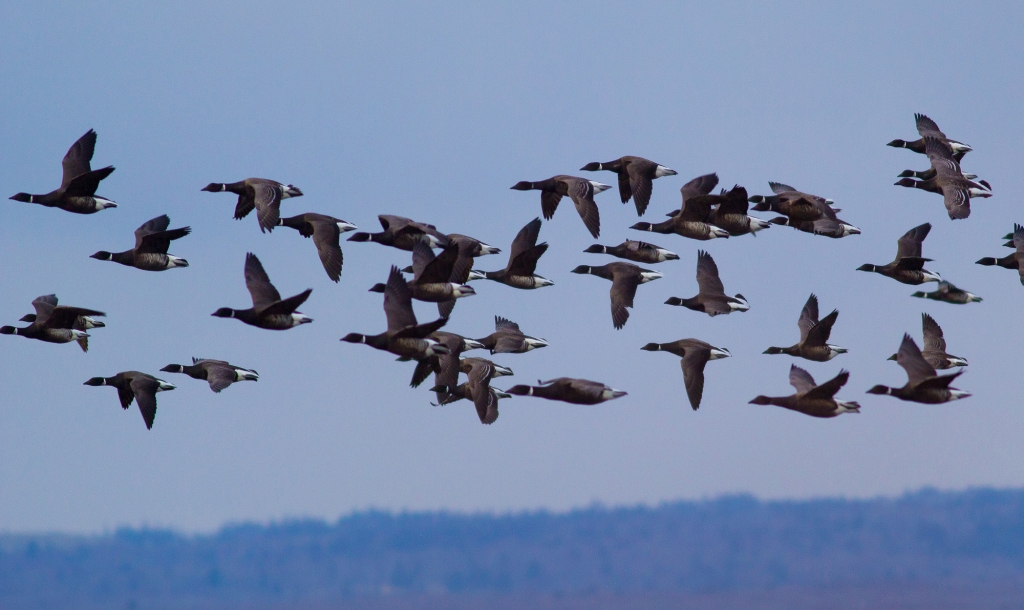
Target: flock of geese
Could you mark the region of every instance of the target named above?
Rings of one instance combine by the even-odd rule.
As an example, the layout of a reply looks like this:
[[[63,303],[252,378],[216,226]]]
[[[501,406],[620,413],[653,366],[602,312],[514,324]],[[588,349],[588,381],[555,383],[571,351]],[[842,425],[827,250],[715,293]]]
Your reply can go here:
[[[554,285],[535,271],[549,244],[538,243],[542,222],[538,217],[527,223],[512,240],[506,267],[491,271],[476,270],[477,258],[502,251],[470,236],[440,233],[435,226],[395,215],[379,215],[380,233],[354,232],[347,241],[373,242],[412,253],[410,267],[392,266],[386,281],[369,289],[382,294],[387,329],[377,334],[348,333],[341,341],[367,345],[416,363],[410,384],[417,388],[433,373],[438,406],[463,399],[473,402],[482,423],[491,425],[498,417],[498,400],[518,394],[587,405],[619,398],[626,393],[595,381],[565,377],[500,390],[490,385],[494,378],[513,374],[510,369],[483,357],[463,357],[463,352],[480,349],[493,354],[523,353],[549,345],[545,340],[526,335],[515,322],[496,315],[494,334],[476,340],[442,330],[450,320],[458,299],[476,294],[469,281],[488,280],[526,291]],[[858,228],[838,218],[834,201],[770,181],[771,195],[750,195],[742,185],[713,193],[719,181],[715,173],[692,179],[681,188],[682,206],[661,223],[638,222],[631,229],[705,241],[753,234],[777,224],[835,239],[861,233]],[[316,212],[281,218],[281,201],[304,195],[297,187],[267,179],[251,178],[233,183],[211,183],[201,190],[237,194],[234,219],[243,219],[254,210],[262,233],[283,225],[312,240],[328,278],[338,283],[343,267],[340,235],[358,229],[352,223]],[[941,194],[950,219],[968,218],[971,198],[992,196],[989,183],[961,170],[960,162],[971,147],[947,137],[930,118],[917,113],[918,141],[893,140],[889,145],[927,155],[931,167],[924,171],[905,170],[896,184]],[[970,396],[950,384],[962,371],[940,376],[937,371],[968,365],[966,359],[947,354],[942,330],[930,315],[923,314],[923,351],[908,333],[893,357],[909,377],[903,387],[874,386],[868,392],[928,404],[942,403]],[[572,271],[609,280],[612,324],[617,330],[625,327],[638,286],[663,277],[663,273],[639,267],[681,258],[677,254],[651,243],[629,239],[617,246],[593,245],[584,251],[631,261],[579,266]],[[61,187],[42,196],[19,192],[10,199],[90,215],[118,205],[95,192],[115,168],[90,169],[97,136],[92,129],[71,146],[64,158]],[[264,329],[285,330],[313,321],[297,310],[313,292],[309,289],[283,299],[255,254],[246,254],[243,276],[253,304],[247,309],[220,308],[212,314]],[[26,327],[0,326],[0,332],[53,343],[77,342],[87,352],[90,330],[104,327],[102,311],[63,305],[51,293],[31,301],[36,313],[23,316]],[[877,273],[909,285],[937,282],[937,291],[912,295],[961,305],[981,300],[926,269],[921,247],[932,226],[926,222],[900,236],[895,259],[885,265],[864,264],[858,270]],[[168,253],[172,243],[190,234],[190,226],[171,229],[169,217],[162,214],[136,229],[134,248],[120,252],[98,251],[91,257],[151,272],[188,267],[188,260]],[[797,393],[780,397],[756,396],[751,404],[774,405],[823,419],[859,410],[858,403],[835,398],[850,376],[846,370],[820,385],[803,368],[791,365],[789,381]],[[520,181],[511,189],[541,192],[542,217],[551,220],[564,196],[570,199],[593,238],[600,236],[600,215],[594,196],[612,187],[577,176],[559,175],[538,182]],[[621,203],[634,202],[639,216],[647,211],[655,179],[676,175],[676,171],[641,157],[627,156],[607,163],[587,163],[580,171],[617,173]],[[702,250],[697,253],[696,296],[669,298],[666,303],[714,316],[746,311],[751,307],[743,294],[727,295],[713,256]],[[788,347],[769,347],[764,354],[782,354],[825,363],[848,350],[827,342],[839,310],[820,318],[818,298],[811,293],[798,318],[799,342]],[[698,410],[703,393],[706,362],[731,356],[730,351],[691,337],[667,343],[647,343],[642,350],[668,352],[680,358],[689,405]],[[156,393],[176,388],[169,382],[131,369],[109,377],[92,377],[84,385],[116,387],[122,409],[136,402],[149,429],[156,418]],[[205,380],[216,393],[236,382],[259,379],[258,372],[219,360],[194,358],[191,364],[170,364],[160,370]],[[1017,224],[1004,245],[1015,250],[1009,256],[982,258],[977,264],[1016,269],[1024,281],[1024,227]],[[411,301],[436,303],[438,319],[419,324]],[[751,210],[778,214],[768,221],[747,214]]]

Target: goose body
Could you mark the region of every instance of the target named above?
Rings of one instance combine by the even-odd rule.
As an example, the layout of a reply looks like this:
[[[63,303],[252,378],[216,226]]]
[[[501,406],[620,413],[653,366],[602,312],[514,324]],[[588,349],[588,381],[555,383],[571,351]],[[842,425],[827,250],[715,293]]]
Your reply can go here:
[[[926,154],[926,139],[930,137],[946,143],[954,153],[956,162],[959,162],[965,154],[973,149],[969,146],[958,141],[947,138],[934,121],[925,115],[915,112],[915,121],[918,132],[921,138],[914,141],[907,141],[900,139],[892,140],[887,146],[909,149],[920,154]]]
[[[427,241],[421,238],[413,249],[413,267],[414,279],[407,283],[413,299],[429,302],[442,303],[475,294],[475,290],[470,286],[449,281],[459,256],[460,247],[458,243],[450,241],[439,256],[435,256]],[[386,292],[386,285],[379,283],[372,287],[369,291],[382,293]],[[446,317],[442,311],[442,317]]]
[[[280,225],[280,205],[282,200],[303,195],[302,191],[292,185],[262,178],[249,178],[238,182],[230,183],[211,183],[201,190],[207,192],[230,192],[238,195],[234,216],[236,220],[244,219],[254,208],[257,212],[257,219],[262,232],[271,232],[275,227]]]
[[[833,397],[848,380],[850,372],[843,370],[834,378],[820,385],[816,384],[812,376],[804,369],[791,364],[789,380],[798,393],[783,397],[770,397],[762,395],[755,397],[749,404],[778,406],[814,417],[823,418],[831,418],[846,413],[859,413],[859,404],[852,401],[840,401]]]
[[[770,187],[774,194],[770,196],[757,195],[749,197],[748,202],[756,204],[752,209],[756,211],[772,211],[787,216],[792,222],[813,221],[822,217],[823,211],[819,206],[831,206],[834,202],[830,199],[799,191],[788,185],[775,182],[769,182]]]
[[[167,253],[171,241],[182,238],[192,232],[188,226],[168,231],[170,221],[168,215],[162,215],[146,222],[135,231],[135,248],[126,251],[115,253],[100,251],[90,256],[98,260],[110,261],[148,271],[160,271],[189,266],[188,261]]]
[[[545,220],[551,220],[563,196],[569,196],[589,232],[595,238],[600,237],[600,216],[594,197],[598,193],[611,188],[607,185],[577,177],[565,175],[559,175],[538,182],[520,181],[510,189],[523,191],[536,190],[541,191],[542,212]]]
[[[768,354],[785,354],[810,360],[820,362],[828,361],[838,355],[849,351],[844,348],[827,343],[833,326],[839,314],[838,310],[834,310],[824,318],[819,321],[818,314],[818,298],[812,293],[802,309],[798,322],[800,333],[800,342],[789,347],[770,347],[763,353]]]
[[[941,370],[968,365],[968,361],[961,357],[951,355],[946,352],[946,345],[942,329],[929,314],[923,312],[922,317],[923,339],[923,348],[920,353],[927,363],[936,369]],[[894,354],[888,359],[898,361],[898,354]]]
[[[641,222],[633,225],[630,229],[667,234],[675,234],[692,239],[703,241],[718,238],[729,238],[729,232],[710,223],[712,204],[717,203],[717,196],[708,195],[718,183],[718,176],[713,173],[696,177],[680,188],[682,203],[680,209],[671,211],[669,220],[658,223]]]
[[[237,319],[249,325],[271,330],[286,330],[314,320],[295,310],[311,295],[312,289],[308,289],[294,296],[284,299],[270,281],[259,259],[253,253],[247,253],[245,265],[245,276],[246,286],[251,295],[253,307],[243,310],[236,310],[229,308],[220,308],[211,315],[217,317]]]
[[[1007,245],[1012,247],[1016,250],[1009,255],[1001,258],[990,257],[982,258],[975,263],[987,266],[997,266],[1009,269],[1017,270],[1021,284],[1024,285],[1024,246],[1024,226],[1015,223],[1013,233],[1008,236],[1011,240]]]
[[[258,381],[259,376],[256,371],[236,366],[221,360],[193,358],[192,365],[171,364],[162,368],[161,371],[185,374],[194,379],[207,381],[212,391],[218,393],[227,388],[233,383],[247,380]]]
[[[739,236],[747,234],[754,234],[761,230],[771,227],[771,223],[762,219],[747,215],[749,205],[747,192],[745,188],[737,185],[721,195],[718,205],[713,209],[709,218],[710,224],[725,230],[732,236]]]
[[[687,396],[693,410],[698,410],[702,399],[704,384],[704,368],[708,361],[732,356],[729,350],[712,346],[706,342],[695,339],[683,339],[668,343],[649,343],[640,349],[647,351],[665,351],[681,357],[680,365],[683,373]]]
[[[624,396],[626,392],[613,389],[601,383],[587,380],[563,377],[546,381],[539,381],[540,386],[516,385],[507,390],[508,394],[524,396],[533,396],[575,404],[588,405],[596,404]]]
[[[471,270],[467,280],[487,279],[521,289],[534,289],[554,285],[552,281],[535,274],[536,266],[539,259],[549,247],[547,243],[536,244],[542,224],[540,218],[536,218],[521,229],[513,241],[510,250],[509,260],[505,269],[487,272]]]
[[[482,408],[477,404],[477,400],[471,388],[471,382],[467,381],[455,386],[437,385],[430,390],[448,397],[446,401],[435,406],[452,403],[462,399],[468,399],[474,402],[478,416],[482,424],[491,425],[499,417],[498,404],[499,399],[511,397],[513,395],[489,386],[486,389],[486,403]]]
[[[612,319],[614,328],[619,329],[623,328],[629,317],[628,308],[632,308],[636,291],[639,285],[663,277],[660,272],[643,269],[631,263],[619,262],[615,262],[596,267],[581,265],[575,268],[572,272],[578,274],[589,274],[613,281],[610,293]]]
[[[93,317],[106,316],[103,312],[89,309],[58,305],[58,298],[52,294],[38,297],[31,302],[37,313],[24,316],[20,321],[31,322],[28,327],[18,328],[10,326],[0,327],[0,334],[17,335],[50,343],[62,344],[74,341],[78,342],[83,351],[88,351],[88,339],[89,335],[86,331],[92,328],[104,327],[104,323],[93,319]]]
[[[546,340],[527,336],[521,331],[518,324],[502,317],[495,315],[495,332],[476,341],[491,353],[524,353],[536,349],[550,345]]]
[[[419,359],[410,382],[410,387],[415,388],[422,384],[430,374],[434,374],[435,386],[455,386],[458,382],[458,375],[460,371],[460,356],[465,351],[485,348],[482,344],[476,341],[457,334],[443,331],[435,331],[427,337],[434,340],[447,349],[447,353],[437,354]],[[448,392],[442,391],[436,391],[439,404],[444,404],[449,400]]]
[[[653,187],[652,181],[657,178],[678,174],[673,170],[644,158],[635,156],[625,156],[615,160],[605,163],[592,162],[582,167],[580,171],[598,171],[605,170],[615,172],[618,176],[618,184],[621,201],[624,205],[632,198],[635,204],[638,216],[642,216],[648,207]]]
[[[412,307],[412,295],[409,286],[397,266],[392,266],[386,287],[383,306],[387,321],[387,331],[376,335],[365,335],[351,332],[340,340],[347,342],[367,344],[376,349],[390,352],[398,356],[400,360],[421,360],[448,353],[448,348],[430,335],[448,323],[445,318],[440,318],[431,323],[419,324]]]
[[[958,288],[954,285],[945,281],[939,281],[937,290],[930,292],[919,291],[914,293],[910,296],[946,302],[953,304],[965,304],[973,302],[981,302],[983,298]]]
[[[951,387],[950,383],[964,371],[961,370],[949,375],[939,376],[933,366],[926,361],[916,344],[909,335],[905,334],[899,350],[896,355],[896,361],[907,373],[908,381],[904,386],[897,388],[880,385],[873,386],[867,393],[893,396],[902,400],[930,404],[939,404],[968,397],[969,393]]]
[[[895,185],[920,189],[943,195],[945,206],[950,219],[966,219],[970,214],[970,199],[976,197],[987,198],[993,195],[987,185],[967,179],[963,174],[952,150],[946,142],[932,137],[925,137],[925,149],[935,174],[931,179],[916,181],[909,177],[900,179]]]
[[[670,297],[665,304],[685,307],[692,310],[706,313],[710,316],[729,314],[734,311],[745,311],[749,310],[749,304],[743,295],[738,294],[733,297],[727,296],[724,291],[724,286],[719,277],[718,268],[710,254],[704,251],[698,251],[697,276],[699,292],[696,296],[689,298]]]
[[[329,278],[335,282],[339,282],[343,264],[343,254],[340,247],[340,234],[357,229],[355,225],[346,221],[329,216],[315,213],[306,213],[295,216],[279,219],[278,225],[292,228],[298,231],[305,238],[312,238],[322,264]]]
[[[584,252],[607,254],[635,262],[651,264],[672,260],[678,260],[680,256],[668,250],[655,245],[640,241],[627,240],[617,246],[612,247],[595,244],[587,248]]]
[[[360,242],[372,242],[406,251],[412,252],[417,242],[421,239],[426,239],[431,248],[443,247],[448,244],[448,237],[438,231],[434,225],[417,222],[407,218],[393,215],[379,215],[378,219],[383,228],[382,232],[376,233],[356,232],[347,241]]]
[[[96,386],[111,386],[117,388],[119,401],[123,409],[128,409],[133,401],[137,403],[147,428],[151,429],[153,425],[157,408],[156,393],[176,389],[176,386],[147,374],[136,371],[125,371],[108,378],[100,377],[94,377],[86,381],[83,385]]]
[[[897,255],[893,261],[885,265],[864,264],[858,270],[878,273],[896,280],[904,284],[917,285],[930,281],[941,282],[941,278],[938,274],[924,269],[924,264],[932,259],[922,258],[922,242],[927,236],[931,229],[930,223],[925,223],[908,231],[898,241]]]
[[[78,214],[91,214],[105,209],[117,207],[116,203],[104,197],[96,195],[99,183],[114,171],[114,167],[110,166],[96,170],[91,169],[91,160],[93,156],[97,137],[95,131],[90,129],[70,147],[62,161],[63,176],[61,186],[57,189],[45,194],[37,195],[21,192],[10,197],[11,200],[42,205],[46,207],[54,207]]]

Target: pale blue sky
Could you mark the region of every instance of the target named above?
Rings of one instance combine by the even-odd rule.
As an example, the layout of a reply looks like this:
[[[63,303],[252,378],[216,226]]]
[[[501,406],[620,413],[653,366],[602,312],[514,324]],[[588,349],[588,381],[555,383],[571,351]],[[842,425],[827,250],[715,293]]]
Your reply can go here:
[[[108,312],[107,328],[94,330],[91,351],[0,336],[0,531],[91,531],[142,524],[206,531],[228,521],[337,516],[360,508],[490,510],[643,503],[747,491],[763,497],[870,496],[920,487],[1024,486],[1020,303],[1024,293],[1014,272],[974,265],[979,257],[1005,254],[1000,238],[1020,220],[1022,10],[1013,4],[968,7],[960,3],[787,4],[717,3],[712,8],[646,3],[523,3],[437,7],[408,4],[176,3],[168,7],[116,1],[73,6],[42,2],[5,8],[0,57],[0,194],[49,191],[59,183],[61,155],[89,127],[99,132],[93,167],[117,166],[99,191],[121,206],[89,217],[0,200],[0,324],[13,324],[41,294]],[[563,375],[600,380],[630,395],[592,408],[527,399],[503,400],[497,424],[482,427],[468,402],[433,409],[431,393],[406,387],[413,368],[382,352],[337,341],[346,333],[384,329],[380,296],[366,291],[409,255],[374,244],[343,243],[345,266],[339,286],[328,281],[311,244],[287,228],[261,235],[254,218],[232,220],[234,197],[199,192],[206,183],[260,176],[295,184],[307,195],[283,203],[282,215],[322,211],[376,232],[378,212],[405,215],[506,248],[518,229],[540,213],[539,194],[508,190],[517,180],[537,180],[626,154],[644,155],[680,172],[656,181],[648,220],[679,206],[679,186],[695,175],[716,171],[725,187],[738,183],[762,194],[771,179],[832,198],[865,234],[835,241],[783,228],[707,244],[659,234],[651,240],[683,257],[656,267],[666,278],[642,287],[625,330],[611,328],[607,281],[569,273],[576,266],[614,260],[581,252],[593,242],[569,204],[540,233],[552,245],[537,269],[557,285],[530,293],[486,282],[458,306],[448,329],[477,338],[491,332],[495,313],[512,319],[553,346],[527,354],[495,357],[517,373],[498,388]],[[913,112],[931,115],[949,135],[975,146],[964,166],[991,181],[996,196],[975,202],[968,221],[950,222],[938,196],[892,186],[901,169],[926,169],[927,157],[884,146],[891,138],[915,138]],[[904,372],[887,359],[907,330],[920,339],[920,312],[929,311],[944,328],[950,351],[972,362],[957,385],[975,396],[947,406],[923,406],[863,394],[874,383],[903,384]],[[151,373],[195,355],[223,359],[260,371],[262,378],[213,395],[203,382],[163,372],[179,389],[161,394],[155,428],[147,432],[137,411],[121,412],[113,389],[82,386],[87,378],[133,368]],[[303,309],[316,322],[279,334],[209,316],[218,306],[246,307],[242,268],[246,251],[256,252],[283,295],[314,288]],[[898,235],[927,220],[935,225],[923,248],[931,269],[986,300],[961,307],[909,298],[914,288],[854,268],[893,259]],[[822,421],[746,402],[758,394],[788,394],[787,371],[795,361],[823,382],[845,367],[853,372],[840,397],[861,402],[863,414]],[[170,250],[190,261],[191,268],[151,274],[87,258],[96,250],[125,250],[137,225],[163,212],[194,231]],[[831,340],[851,351],[826,365],[760,354],[768,346],[794,343],[798,311],[812,290],[825,311],[841,309]],[[718,262],[727,291],[748,297],[750,312],[713,318],[661,303],[693,292],[697,248],[707,247]],[[689,410],[676,357],[639,350],[641,345],[693,336],[730,349],[735,357],[708,364],[703,408]],[[637,237],[635,210],[610,191],[598,196],[605,245]],[[501,255],[480,260],[485,270],[505,265]],[[416,304],[420,320],[433,319],[433,305]],[[614,174],[592,176],[613,185]]]

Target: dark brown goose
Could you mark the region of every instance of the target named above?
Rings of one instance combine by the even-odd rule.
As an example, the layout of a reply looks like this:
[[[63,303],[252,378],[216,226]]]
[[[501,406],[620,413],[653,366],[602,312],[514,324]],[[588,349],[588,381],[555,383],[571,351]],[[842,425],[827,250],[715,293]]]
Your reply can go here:
[[[931,229],[930,223],[925,223],[908,231],[898,241],[898,249],[895,259],[890,263],[883,265],[864,264],[856,270],[878,273],[896,280],[904,284],[917,285],[930,281],[941,282],[942,278],[937,274],[924,269],[924,264],[933,259],[922,258],[922,243],[927,236]]]
[[[614,328],[622,329],[630,316],[627,308],[632,308],[637,287],[642,284],[664,277],[661,273],[656,271],[643,269],[631,263],[619,262],[613,262],[605,265],[596,267],[581,265],[575,268],[571,273],[582,274],[591,274],[612,281],[610,292],[612,320]]]
[[[1010,237],[1012,241],[1008,245],[1014,247],[1015,251],[1009,255],[1001,258],[989,257],[983,258],[977,261],[976,264],[988,266],[999,266],[1008,269],[1018,270],[1020,282],[1024,285],[1024,267],[1021,263],[1024,259],[1024,227],[1015,223],[1013,232]]]
[[[343,264],[343,254],[340,247],[340,234],[357,229],[354,224],[332,217],[315,213],[307,213],[280,219],[278,224],[296,229],[303,237],[312,238],[323,266],[330,279],[335,282],[339,282]]]
[[[915,181],[911,178],[903,178],[894,184],[901,186],[925,190],[943,195],[945,207],[950,218],[954,220],[967,218],[970,214],[970,199],[975,197],[984,198],[991,197],[992,193],[982,184],[965,178],[947,143],[930,137],[925,137],[926,151],[935,173],[934,177],[928,180]]]
[[[232,383],[247,380],[258,381],[259,375],[255,370],[247,369],[233,365],[225,361],[210,359],[203,359],[192,357],[192,365],[171,364],[161,368],[162,372],[183,373],[194,379],[207,381],[212,392],[218,393],[230,386]]]
[[[253,253],[247,253],[244,271],[246,286],[251,296],[253,307],[245,310],[236,310],[229,308],[220,308],[211,315],[217,317],[238,319],[247,324],[261,328],[273,330],[286,330],[302,324],[309,323],[314,320],[295,310],[311,295],[312,289],[308,289],[297,295],[284,299],[270,281],[259,259]]]
[[[239,182],[231,183],[212,183],[200,190],[208,192],[231,192],[238,195],[234,217],[237,221],[247,216],[253,209],[257,209],[257,219],[262,232],[269,232],[279,225],[280,204],[283,199],[302,196],[301,190],[289,184],[285,184],[272,180],[260,178],[249,178]]]
[[[770,223],[791,227],[803,232],[829,237],[835,239],[861,233],[860,229],[845,221],[838,218],[835,209],[820,201],[814,200],[808,202],[819,210],[820,216],[815,220],[803,220],[795,221],[787,216],[782,216],[771,219]]]
[[[187,260],[167,253],[171,241],[179,239],[189,234],[192,230],[188,226],[171,230],[167,230],[170,223],[168,215],[161,215],[146,222],[135,231],[135,247],[127,251],[115,253],[100,251],[90,256],[96,260],[110,261],[148,271],[160,271],[189,266]]]
[[[474,402],[479,419],[483,424],[490,425],[499,417],[498,400],[504,398],[509,398],[513,395],[489,386],[487,388],[487,405],[482,408],[478,405],[470,389],[471,384],[467,381],[456,386],[436,386],[430,390],[449,397],[444,403],[430,403],[435,406],[452,403],[462,399],[468,399]]]
[[[615,172],[618,176],[618,183],[621,201],[624,205],[633,197],[638,216],[643,215],[648,207],[653,187],[652,183],[654,179],[666,176],[677,175],[676,171],[644,158],[635,156],[625,156],[615,160],[605,163],[592,162],[582,167],[580,171],[596,171],[605,170]]]
[[[731,189],[721,194],[718,205],[712,211],[708,221],[715,226],[725,230],[732,236],[739,236],[747,234],[752,234],[772,226],[770,222],[747,214],[749,205],[747,192],[744,187],[737,185]]]
[[[499,396],[490,388],[490,382],[493,377],[513,374],[511,370],[496,364],[489,360],[481,358],[463,358],[459,364],[459,370],[468,375],[468,380],[465,384],[458,386],[436,386],[431,389],[439,394],[445,393],[449,395],[448,400],[439,404],[446,404],[464,398],[472,400],[482,423],[489,424],[493,423],[498,417],[497,405]]]
[[[431,247],[442,247],[448,244],[447,236],[439,232],[434,225],[417,222],[407,218],[393,215],[379,215],[378,219],[384,230],[378,233],[356,232],[347,241],[360,242],[373,242],[411,252],[418,240],[425,237]]]
[[[552,281],[535,274],[536,265],[539,259],[549,247],[547,243],[536,244],[542,224],[540,218],[536,218],[523,227],[512,242],[508,264],[504,270],[483,272],[475,270],[470,271],[469,280],[487,279],[521,289],[532,289],[554,285]]]
[[[936,369],[943,370],[955,367],[967,366],[968,362],[966,359],[946,353],[946,345],[942,329],[929,314],[922,313],[923,343],[924,348],[921,352],[922,356],[929,365]],[[898,360],[898,354],[893,354],[888,360]]]
[[[624,396],[626,392],[613,389],[601,383],[587,380],[563,377],[545,381],[538,381],[539,386],[517,385],[507,390],[510,395],[533,396],[575,404],[588,405],[597,404]]]
[[[456,334],[443,331],[435,331],[428,336],[447,348],[447,353],[433,355],[419,360],[415,369],[409,386],[415,388],[422,384],[430,374],[434,374],[435,385],[453,386],[457,384],[460,364],[460,356],[465,351],[485,348],[482,344],[474,340]],[[444,404],[448,399],[448,394],[444,392],[437,392],[437,399],[440,404]]]
[[[945,302],[953,304],[966,304],[972,302],[981,302],[983,298],[958,288],[954,285],[945,281],[939,281],[937,290],[932,292],[917,291],[910,296]]]
[[[449,241],[459,245],[458,256],[447,281],[456,284],[465,285],[469,280],[476,257],[501,253],[500,249],[468,236],[457,234],[448,234]],[[450,317],[456,304],[456,299],[440,302],[437,305],[440,316],[446,318]]]
[[[693,410],[698,410],[702,399],[704,384],[704,369],[707,361],[729,357],[731,353],[727,349],[715,347],[703,341],[691,338],[678,340],[670,343],[649,343],[640,349],[648,351],[665,351],[679,356],[688,398]]]
[[[674,234],[703,241],[716,238],[729,238],[729,233],[723,229],[713,226],[708,222],[711,214],[711,206],[718,202],[718,196],[708,195],[718,183],[718,176],[713,173],[700,176],[691,180],[680,189],[682,200],[681,208],[669,213],[670,219],[656,224],[642,222],[634,224],[630,229],[667,234]]]
[[[734,311],[746,311],[750,308],[747,300],[740,293],[731,298],[724,293],[724,285],[720,279],[717,266],[711,255],[704,251],[698,251],[697,273],[696,277],[700,292],[695,297],[687,298],[671,297],[665,303],[670,305],[687,307],[692,310],[706,313],[710,316],[728,314]]]
[[[100,182],[114,171],[114,167],[110,166],[92,171],[90,163],[93,156],[96,140],[96,133],[91,129],[70,147],[62,161],[63,175],[61,186],[48,194],[37,195],[21,192],[9,198],[12,200],[37,204],[47,207],[56,207],[72,213],[91,214],[109,208],[117,207],[115,202],[95,194]]]
[[[545,347],[550,344],[545,340],[527,336],[521,331],[518,324],[502,317],[495,315],[495,332],[483,338],[476,340],[491,353],[524,353],[534,349]]]
[[[792,222],[813,221],[822,218],[822,211],[817,204],[831,206],[834,202],[829,199],[799,191],[788,185],[775,182],[769,182],[769,186],[775,195],[770,196],[756,195],[749,197],[748,202],[756,204],[752,209],[756,211],[772,211],[789,217]]]
[[[958,163],[966,153],[973,150],[970,146],[954,140],[948,139],[933,120],[923,114],[915,113],[915,120],[917,129],[921,138],[917,140],[909,142],[899,139],[891,141],[887,146],[905,148],[921,154],[926,154],[926,138],[930,137],[938,139],[948,144],[955,155],[955,159]]]
[[[398,356],[400,360],[422,360],[431,356],[447,353],[448,349],[430,335],[446,324],[448,320],[440,318],[430,323],[418,324],[412,306],[412,298],[411,291],[397,266],[392,266],[386,288],[383,305],[388,327],[386,331],[377,335],[368,336],[351,332],[340,340],[352,343],[364,343],[379,350],[388,351]]]
[[[106,316],[104,312],[82,308],[66,306],[59,306],[57,297],[52,294],[38,297],[31,302],[36,312],[25,316],[20,319],[31,324],[27,327],[17,328],[10,326],[0,327],[0,334],[16,335],[51,343],[66,343],[77,340],[83,351],[88,351],[88,335],[86,331],[92,328],[103,327],[104,323],[93,319],[92,316]]]
[[[459,244],[450,241],[440,255],[436,257],[425,239],[420,238],[413,251],[413,266],[414,279],[408,283],[413,298],[420,301],[440,303],[474,295],[475,291],[472,287],[462,284],[456,284],[448,281],[459,255]],[[385,293],[386,287],[382,282],[371,287],[370,292]]]
[[[800,341],[795,345],[788,347],[770,347],[763,353],[768,354],[785,354],[818,362],[828,361],[840,354],[847,353],[847,349],[827,343],[833,326],[837,319],[839,313],[836,309],[819,321],[818,301],[816,296],[812,293],[802,309],[798,322],[800,333]]]
[[[641,263],[653,264],[670,260],[679,260],[678,255],[659,246],[641,241],[625,240],[622,244],[612,247],[595,244],[587,248],[584,252],[608,254],[616,257]]]
[[[839,389],[846,384],[850,373],[844,369],[834,378],[820,385],[816,384],[812,376],[802,368],[792,365],[789,378],[791,385],[798,391],[794,395],[779,397],[758,396],[749,402],[750,404],[778,406],[815,417],[830,418],[845,413],[859,413],[859,404],[852,401],[841,401],[834,398]]]
[[[903,387],[893,388],[878,384],[867,391],[871,394],[887,394],[903,400],[928,404],[939,404],[968,397],[969,393],[950,387],[950,383],[964,371],[960,370],[950,375],[938,376],[934,367],[925,360],[921,352],[909,334],[905,334],[896,358],[897,363],[906,371],[909,380]]]
[[[128,409],[133,401],[137,403],[148,430],[152,428],[157,408],[156,393],[176,389],[176,386],[147,374],[136,371],[124,371],[112,377],[94,377],[86,381],[83,385],[96,386],[111,386],[117,389],[120,403],[123,409]]]
[[[559,175],[542,181],[536,182],[520,181],[510,189],[523,191],[536,190],[542,191],[541,199],[543,216],[547,221],[552,218],[562,197],[568,195],[572,200],[585,225],[595,239],[600,236],[600,219],[598,209],[593,196],[611,187],[600,183],[566,175]]]

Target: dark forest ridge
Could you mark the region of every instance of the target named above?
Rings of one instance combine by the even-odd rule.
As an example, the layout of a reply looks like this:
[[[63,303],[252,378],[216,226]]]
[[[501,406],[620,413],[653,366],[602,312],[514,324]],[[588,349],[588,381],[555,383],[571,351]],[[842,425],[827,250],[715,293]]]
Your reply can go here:
[[[123,530],[99,536],[0,535],[0,607],[127,607],[275,607],[310,600],[364,600],[386,596],[452,595],[515,596],[620,596],[660,594],[701,595],[794,589],[928,589],[928,582],[943,587],[1024,587],[1024,490],[980,490],[960,492],[920,491],[897,498],[857,500],[760,501],[748,496],[630,508],[591,507],[564,513],[535,512],[510,515],[364,512],[345,517],[333,524],[312,520],[227,526],[216,534],[188,536],[161,530]]]

